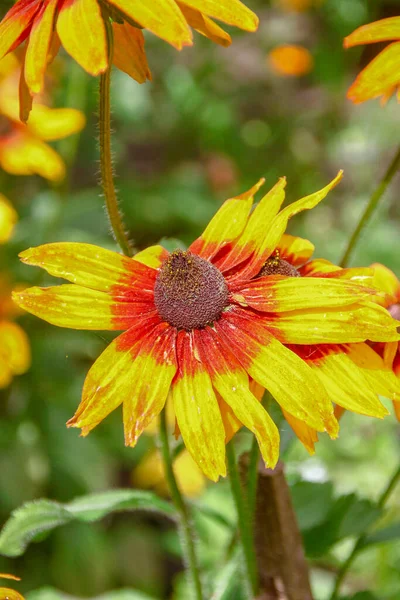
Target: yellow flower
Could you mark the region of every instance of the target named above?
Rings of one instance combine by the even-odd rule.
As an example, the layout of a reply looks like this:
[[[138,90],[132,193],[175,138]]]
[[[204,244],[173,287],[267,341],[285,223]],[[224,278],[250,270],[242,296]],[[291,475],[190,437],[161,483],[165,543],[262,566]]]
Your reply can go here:
[[[345,38],[344,43],[345,49],[358,45],[389,41],[393,42],[380,52],[372,62],[362,70],[348,91],[347,97],[355,103],[360,103],[377,97],[382,96],[382,103],[386,102],[397,89],[398,93],[398,98],[400,102],[400,16],[384,19],[362,26]]]
[[[13,232],[14,227],[18,219],[17,213],[16,212],[8,200],[0,193],[0,244],[7,242],[10,238]]]
[[[310,72],[313,68],[313,59],[311,54],[305,47],[297,45],[283,45],[273,48],[268,55],[268,61],[271,67],[277,74],[285,76],[302,76]]]
[[[0,600],[24,600],[24,597],[13,589],[0,587]],[[20,581],[20,578],[13,575],[0,573],[0,580],[1,578],[10,579],[16,581]]]
[[[21,327],[16,323],[10,320],[13,316],[16,307],[12,304],[10,290],[7,284],[4,280],[0,280],[0,388],[7,387],[11,382],[14,375],[22,374],[27,371],[30,365],[30,348],[27,336]]]
[[[90,74],[97,75],[105,71],[108,65],[108,53],[105,18],[112,18],[114,35],[114,64],[140,82],[144,82],[150,75],[144,50],[144,38],[141,29],[146,29],[179,49],[193,43],[191,28],[222,45],[230,45],[230,36],[214,22],[213,18],[248,31],[254,31],[258,25],[257,16],[238,0],[41,0],[18,0],[0,23],[0,58],[26,40],[26,54],[23,78],[32,95],[42,91],[44,74],[48,64],[58,52],[60,45]]]
[[[10,54],[0,61],[0,166],[10,174],[19,175],[30,175],[37,174],[51,181],[58,182],[65,177],[65,166],[61,157],[46,142],[64,138],[80,131],[85,126],[85,117],[79,110],[65,108],[59,109],[52,109],[42,104],[34,103],[27,126],[20,122],[20,96],[18,92],[18,84],[20,65],[15,55]]]
[[[314,429],[337,437],[338,429],[329,392],[314,366],[298,354],[298,346],[306,345],[317,353],[323,353],[324,346],[372,341],[398,341],[397,323],[384,308],[371,300],[376,291],[359,282],[339,276],[300,277],[295,263],[288,263],[295,250],[297,260],[307,260],[311,243],[285,247],[288,239],[283,237],[289,219],[300,212],[314,208],[342,178],[340,173],[325,188],[280,209],[285,197],[285,178],[280,179],[252,211],[254,196],[263,183],[263,179],[248,191],[225,202],[201,235],[186,251],[168,252],[160,246],[152,246],[131,259],[89,244],[57,243],[29,249],[20,255],[23,262],[44,268],[53,276],[64,278],[72,283],[48,288],[31,288],[13,295],[19,306],[55,325],[77,329],[127,330],[112,342],[90,369],[84,385],[81,404],[68,425],[80,428],[85,436],[122,403],[126,445],[134,446],[142,433],[161,411],[170,392],[179,431],[188,450],[203,472],[214,481],[226,473],[225,443],[235,419],[248,428],[257,438],[265,463],[273,468],[279,456],[279,435],[275,424],[249,388],[249,378],[270,391],[285,412]],[[376,416],[383,416],[385,410],[373,395],[368,410]],[[346,396],[342,402],[351,409],[352,399]]]

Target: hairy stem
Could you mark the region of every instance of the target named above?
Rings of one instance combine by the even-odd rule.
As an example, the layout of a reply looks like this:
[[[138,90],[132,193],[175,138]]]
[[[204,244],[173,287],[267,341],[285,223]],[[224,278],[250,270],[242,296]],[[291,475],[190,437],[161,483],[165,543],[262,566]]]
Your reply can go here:
[[[398,170],[400,166],[400,147],[399,147],[383,178],[371,197],[360,220],[349,241],[340,263],[340,267],[346,267],[348,264],[355,247],[359,240],[362,232],[366,226],[377,207],[381,198]]]
[[[100,149],[100,158],[102,185],[106,204],[106,209],[114,237],[124,254],[128,256],[132,256],[132,249],[126,233],[118,203],[114,182],[113,172],[111,142],[111,122],[110,91],[113,49],[113,32],[109,17],[104,18],[107,35],[109,53],[108,68],[100,77],[99,127]]]
[[[354,545],[352,550],[347,558],[340,568],[335,583],[334,588],[330,597],[330,600],[337,600],[341,586],[350,568],[360,552],[362,551],[368,532],[366,532],[359,536]],[[385,505],[393,490],[399,481],[400,479],[400,465],[393,474],[381,495],[377,503],[377,506],[382,509]]]
[[[188,509],[177,483],[173,469],[173,464],[168,435],[166,413],[165,407],[160,416],[160,436],[161,448],[164,464],[166,477],[173,502],[178,512],[180,521],[179,525],[186,566],[189,572],[194,592],[194,598],[197,600],[203,600],[202,588],[196,554],[194,537],[191,520]]]

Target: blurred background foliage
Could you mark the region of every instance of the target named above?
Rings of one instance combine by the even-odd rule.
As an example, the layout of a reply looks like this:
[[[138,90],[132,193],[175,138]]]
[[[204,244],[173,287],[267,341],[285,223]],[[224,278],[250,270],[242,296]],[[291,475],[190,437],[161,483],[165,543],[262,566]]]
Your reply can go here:
[[[313,240],[317,255],[337,261],[369,195],[376,186],[394,152],[400,133],[399,108],[394,99],[383,109],[376,100],[356,107],[345,98],[346,89],[360,69],[379,48],[344,52],[342,38],[363,23],[398,14],[398,0],[246,0],[261,19],[257,34],[232,31],[233,45],[223,49],[197,35],[194,47],[179,53],[155,37],[146,35],[146,46],[154,81],[140,86],[120,72],[113,73],[114,145],[119,194],[128,229],[138,248],[163,240],[170,247],[187,243],[197,236],[224,199],[250,188],[263,175],[268,190],[280,175],[288,178],[287,197],[290,202],[322,187],[343,167],[346,178],[321,206],[292,220],[289,231]],[[120,414],[113,414],[84,440],[76,430],[66,430],[65,423],[77,407],[86,371],[108,342],[110,334],[61,330],[26,315],[18,319],[28,334],[32,349],[32,367],[0,393],[0,521],[4,523],[12,510],[29,500],[45,497],[65,503],[80,495],[139,483],[133,471],[155,448],[154,436],[144,436],[135,450],[124,448]],[[333,443],[322,435],[315,456],[310,457],[284,424],[282,434],[286,469],[312,569],[312,582],[316,600],[327,600],[336,570],[351,548],[352,540],[369,525],[389,528],[394,539],[400,518],[400,489],[393,496],[388,513],[381,515],[374,502],[399,461],[399,426],[392,415],[382,422],[348,414],[343,417],[339,441]],[[58,529],[39,544],[32,544],[22,557],[12,560],[0,558],[0,572],[13,572],[23,578],[18,588],[31,600],[93,596],[131,600],[189,597],[181,574],[182,566],[176,530],[170,521],[160,516],[123,512],[93,524],[72,522]],[[50,279],[18,263],[17,252],[34,245],[52,241],[81,241],[116,249],[108,228],[98,183],[98,156],[96,122],[98,83],[62,53],[54,64],[48,80],[54,107],[74,107],[85,112],[88,122],[82,133],[52,144],[68,164],[68,179],[58,186],[38,177],[16,177],[0,171],[0,190],[15,207],[20,218],[11,241],[0,249],[1,277],[12,284],[50,284]],[[345,587],[347,598],[397,600],[400,596],[400,544],[375,539],[357,561]],[[221,563],[229,553],[234,515],[226,482],[206,486],[196,501],[206,508],[198,515],[200,559],[214,577],[222,576]],[[394,184],[358,247],[353,264],[364,265],[381,261],[400,275],[398,257],[400,206]],[[296,44],[308,50],[304,76],[284,76],[275,67],[270,51],[283,44]],[[250,438],[242,431],[238,442],[246,449]],[[62,590],[62,594],[50,591],[31,592],[44,587]],[[239,589],[225,599],[240,600]],[[114,589],[136,590],[105,595]],[[7,11],[7,2],[2,3],[0,17]],[[182,477],[192,476],[188,466]]]

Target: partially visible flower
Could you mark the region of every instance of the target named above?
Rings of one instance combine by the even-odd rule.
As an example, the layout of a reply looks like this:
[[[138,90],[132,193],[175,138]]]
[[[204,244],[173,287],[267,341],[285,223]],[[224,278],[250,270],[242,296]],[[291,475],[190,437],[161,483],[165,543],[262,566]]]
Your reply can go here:
[[[20,98],[18,90],[18,81],[21,66],[15,55],[11,54],[0,61],[0,166],[10,174],[19,175],[30,175],[37,174],[51,181],[58,182],[65,177],[65,166],[63,160],[55,150],[45,142],[61,139],[81,131],[85,124],[85,117],[81,111],[67,108],[53,109],[38,103],[34,103],[27,126],[20,122]]]
[[[314,63],[312,55],[305,47],[298,45],[282,45],[274,48],[268,53],[268,62],[274,72],[280,75],[289,77],[302,76],[310,72],[313,68]]]
[[[400,102],[400,16],[380,20],[360,27],[344,39],[344,47],[349,48],[357,45],[388,41],[392,42],[373,59],[368,66],[363,69],[347,92],[347,97],[355,103],[360,103],[381,96],[383,105],[396,91]]]
[[[23,78],[32,95],[42,92],[45,69],[58,51],[61,43],[65,49],[86,71],[95,76],[105,71],[108,65],[108,53],[106,29],[104,19],[112,17],[114,34],[114,64],[141,83],[151,77],[144,49],[144,38],[141,29],[146,29],[179,49],[193,43],[191,28],[222,45],[230,45],[230,36],[214,22],[213,18],[248,31],[255,31],[259,23],[256,15],[238,0],[68,0],[18,0],[0,23],[0,58],[26,41],[26,54]]]
[[[294,418],[318,431],[326,431],[333,437],[337,436],[338,428],[329,394],[316,369],[297,354],[296,345],[307,345],[318,352],[322,344],[346,344],[366,341],[398,341],[397,324],[383,307],[370,300],[376,291],[344,277],[297,277],[296,266],[277,263],[276,248],[283,254],[282,239],[289,219],[300,212],[314,208],[342,178],[340,174],[326,187],[279,210],[285,198],[285,178],[280,179],[252,211],[254,196],[263,183],[263,179],[248,191],[225,202],[198,239],[185,252],[178,250],[171,253],[159,246],[151,247],[131,259],[92,245],[75,243],[55,243],[29,249],[20,255],[25,263],[42,267],[54,276],[66,279],[72,283],[48,288],[31,288],[13,295],[19,306],[55,325],[77,329],[127,330],[110,344],[89,371],[84,385],[81,404],[68,425],[80,428],[85,436],[122,403],[126,445],[134,446],[142,433],[161,411],[170,392],[179,431],[188,450],[203,472],[213,481],[226,474],[225,443],[235,418],[256,436],[265,463],[273,468],[279,456],[279,435],[275,424],[249,388],[249,378],[269,390],[283,409]],[[373,395],[368,410],[377,417],[386,413]],[[297,247],[297,259],[308,260],[309,244]],[[346,395],[342,401],[350,410],[356,401]]]
[[[159,450],[153,449],[144,456],[132,474],[132,482],[136,487],[144,489],[152,489],[162,496],[169,496],[170,492],[167,480],[166,481],[164,465],[161,454]],[[200,496],[206,485],[206,481],[202,472],[187,450],[183,450],[174,461],[173,468],[179,487],[184,495],[189,498],[194,498]]]
[[[298,12],[304,12],[314,7],[321,5],[324,0],[277,0],[280,7],[285,10],[289,11]]]
[[[16,591],[9,588],[0,587],[0,600],[24,600],[24,597]],[[0,573],[0,579],[5,578],[3,579],[8,579],[16,581],[20,581],[20,578],[13,575]]]
[[[18,324],[12,321],[16,308],[11,299],[11,290],[5,280],[0,280],[0,389],[8,386],[11,382],[14,376],[25,373],[28,369],[31,361],[29,341],[25,332]]]
[[[13,232],[16,223],[18,219],[17,213],[16,212],[11,204],[7,199],[7,198],[0,193],[0,244],[7,242],[10,238]]]

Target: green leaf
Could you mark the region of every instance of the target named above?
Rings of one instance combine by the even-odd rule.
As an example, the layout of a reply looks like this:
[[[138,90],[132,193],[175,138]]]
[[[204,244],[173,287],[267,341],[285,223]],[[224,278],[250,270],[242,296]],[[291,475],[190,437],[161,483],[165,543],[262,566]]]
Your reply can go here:
[[[366,536],[362,547],[364,548],[373,545],[383,543],[394,540],[400,538],[400,523],[398,522],[377,530]]]
[[[111,591],[91,599],[92,600],[156,600],[153,598],[138,591],[130,590],[119,590],[115,591]],[[80,598],[68,595],[55,589],[46,587],[29,593],[26,596],[26,600],[81,600]]]
[[[171,518],[175,518],[175,510],[171,504],[152,493],[139,490],[114,490],[106,492],[79,497],[66,505],[47,500],[40,500],[28,503],[14,511],[1,532],[0,537],[0,554],[11,557],[21,555],[31,541],[37,541],[46,533],[59,526],[75,520],[87,522],[96,521],[113,512],[128,510],[155,511]]]
[[[233,598],[236,600],[244,600],[246,597],[243,584],[242,577],[237,575],[241,573],[241,563],[243,560],[240,552],[236,551],[233,557],[217,574],[213,573],[213,592],[211,596],[213,600],[232,600]]]
[[[310,529],[323,522],[327,516],[334,503],[333,494],[333,486],[331,482],[321,483],[302,481],[294,484],[291,489],[292,500],[300,528],[302,531]]]

